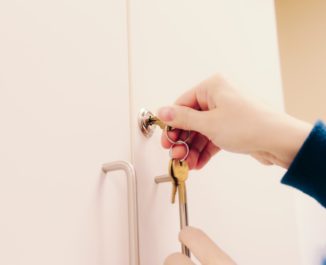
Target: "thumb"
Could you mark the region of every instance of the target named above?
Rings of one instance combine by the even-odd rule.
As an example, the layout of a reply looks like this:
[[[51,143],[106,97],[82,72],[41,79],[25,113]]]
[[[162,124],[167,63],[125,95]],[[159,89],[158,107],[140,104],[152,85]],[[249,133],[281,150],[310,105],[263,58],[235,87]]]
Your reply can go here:
[[[174,106],[160,108],[157,115],[159,119],[168,125],[176,128],[186,130],[195,131],[199,132],[203,134],[207,131],[206,128],[209,124],[208,119],[208,111],[199,111],[185,106],[173,105]]]

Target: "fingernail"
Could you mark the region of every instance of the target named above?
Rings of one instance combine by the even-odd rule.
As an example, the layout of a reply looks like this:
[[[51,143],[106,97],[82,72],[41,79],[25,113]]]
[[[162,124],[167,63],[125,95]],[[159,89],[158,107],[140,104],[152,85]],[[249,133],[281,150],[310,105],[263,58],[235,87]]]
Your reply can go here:
[[[158,110],[158,117],[163,121],[168,122],[173,120],[175,115],[174,110],[172,107],[163,107]]]

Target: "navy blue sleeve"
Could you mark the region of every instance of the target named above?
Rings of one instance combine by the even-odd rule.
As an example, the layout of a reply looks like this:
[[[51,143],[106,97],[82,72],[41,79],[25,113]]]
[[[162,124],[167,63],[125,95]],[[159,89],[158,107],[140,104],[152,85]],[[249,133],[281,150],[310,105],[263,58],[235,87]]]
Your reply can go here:
[[[314,127],[307,138],[281,181],[284,184],[289,185],[298,189],[314,198],[322,205],[326,208],[326,126],[321,121],[317,121]]]

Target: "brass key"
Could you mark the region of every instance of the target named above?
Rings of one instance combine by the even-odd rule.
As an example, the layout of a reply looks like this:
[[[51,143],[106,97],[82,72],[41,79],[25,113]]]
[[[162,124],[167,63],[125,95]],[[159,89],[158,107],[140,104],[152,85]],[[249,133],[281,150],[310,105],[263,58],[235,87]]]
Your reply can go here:
[[[188,163],[185,161],[177,160],[173,160],[173,174],[177,181],[177,185],[180,203],[185,204],[186,202],[186,192],[185,181],[187,180],[189,171]]]
[[[170,127],[172,126],[167,125],[163,122],[156,116],[152,114],[150,114],[148,118],[147,116],[147,119],[142,121],[144,123],[141,123],[141,128],[144,133],[145,130],[146,134],[146,135],[150,135],[153,133],[146,130],[150,130],[148,128],[154,125],[158,125],[165,133],[168,141],[172,144],[176,144],[181,141],[184,143],[185,143],[190,139],[191,131],[186,131],[187,133],[186,138],[183,140],[177,140],[170,138],[169,134],[167,133],[172,131],[176,128]]]
[[[166,134],[166,135],[168,139],[172,144],[176,142],[176,140],[170,138],[168,134],[168,132],[169,132],[175,129],[177,129],[170,126],[169,126],[162,121],[150,111],[146,109],[142,108],[139,113],[138,116],[138,122],[139,128],[143,134],[144,136],[148,138],[152,136],[155,131],[155,129],[158,125]],[[187,135],[183,141],[187,142],[190,137],[190,131],[187,131]]]
[[[150,116],[148,120],[148,123],[151,125],[156,124],[154,125],[158,125],[163,131],[165,129],[166,125],[165,123],[164,123],[159,119],[155,116]],[[169,130],[170,125],[168,128]]]
[[[177,182],[177,186],[179,198],[179,208],[180,222],[180,226],[181,230],[187,226],[188,226],[189,222],[188,217],[188,208],[187,203],[186,188],[185,181],[187,180],[189,171],[189,167],[187,162],[182,160],[177,160],[173,159],[173,163],[172,166],[174,177],[176,178]],[[190,257],[190,251],[183,243],[182,246],[182,253]]]
[[[175,201],[176,194],[178,191],[179,199],[179,207],[180,225],[180,229],[182,229],[189,225],[187,199],[185,182],[188,177],[189,167],[186,161],[174,159],[170,159],[168,171],[169,171],[169,176],[162,176],[156,177],[155,182],[157,183],[168,182],[172,182],[172,203],[176,202]],[[191,258],[190,250],[183,244],[181,244],[182,253]]]
[[[172,193],[171,200],[172,204],[175,203],[175,200],[177,192],[177,180],[175,176],[174,177],[174,172],[173,167],[174,159],[170,159],[169,164],[169,176],[171,177],[172,181]]]
[[[145,109],[141,109],[138,118],[138,122],[141,132],[147,137],[151,137],[156,127],[159,126],[164,132],[168,140],[171,144],[170,151],[170,156],[171,158],[169,162],[168,175],[161,176],[155,177],[155,183],[172,182],[172,190],[171,199],[172,203],[175,203],[175,197],[178,192],[179,204],[180,228],[182,229],[188,226],[188,209],[187,202],[186,187],[185,183],[188,177],[189,167],[186,161],[189,154],[189,146],[187,142],[190,138],[191,132],[186,130],[187,134],[186,134],[180,130],[175,133],[173,138],[176,138],[177,135],[183,136],[184,139],[172,139],[168,133],[174,129],[170,126],[167,125],[159,119],[149,111]],[[186,148],[186,152],[185,156],[181,159],[173,159],[173,148],[177,145],[182,145]],[[181,244],[182,248],[182,253],[186,255],[190,258],[191,255],[189,249],[183,244]]]

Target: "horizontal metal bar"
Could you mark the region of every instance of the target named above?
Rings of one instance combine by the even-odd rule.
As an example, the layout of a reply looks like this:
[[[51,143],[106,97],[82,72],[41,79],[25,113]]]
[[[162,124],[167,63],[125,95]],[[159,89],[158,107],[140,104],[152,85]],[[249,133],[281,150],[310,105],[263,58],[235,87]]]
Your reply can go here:
[[[161,183],[172,182],[172,178],[170,176],[166,175],[163,175],[155,177],[155,180],[154,178],[155,183],[159,184]]]

